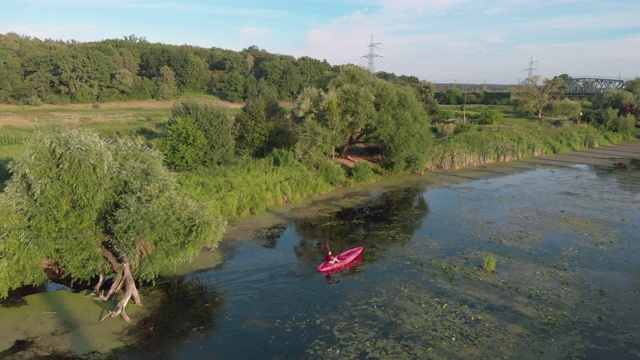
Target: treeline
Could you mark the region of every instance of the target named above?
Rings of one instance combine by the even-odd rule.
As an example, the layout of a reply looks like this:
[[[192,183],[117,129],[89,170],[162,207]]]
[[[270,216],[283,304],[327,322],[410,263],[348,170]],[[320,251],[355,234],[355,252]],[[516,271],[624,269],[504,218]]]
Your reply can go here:
[[[0,90],[0,103],[37,105],[42,103],[61,104],[153,99],[164,100],[172,99],[186,93],[202,93],[214,95],[233,102],[241,102],[253,97],[264,88],[273,89],[280,101],[293,101],[301,90],[308,86],[325,87],[339,69],[327,62],[307,57],[296,58],[287,55],[273,54],[254,46],[239,51],[183,45],[179,46],[148,42],[145,38],[132,35],[123,38],[84,43],[72,41],[43,40],[9,33],[0,36],[0,83],[4,84]],[[389,75],[387,77],[412,87],[420,98],[430,102],[434,89],[432,84],[413,77]]]
[[[434,97],[439,104],[448,105],[476,104],[491,105],[510,105],[512,101],[511,96],[512,95],[511,91],[485,91],[487,90],[468,92],[464,92],[457,88],[450,88],[443,91],[438,91],[434,93]]]
[[[275,151],[289,151],[291,156],[309,166],[317,169],[326,165],[332,158],[339,157],[345,159],[355,151],[366,151],[372,156],[377,154],[380,166],[393,171],[420,170],[424,160],[424,148],[428,146],[433,138],[429,115],[411,87],[396,85],[381,79],[373,78],[367,70],[351,65],[346,65],[338,68],[334,76],[323,86],[306,86],[294,101],[292,108],[285,108],[278,99],[279,93],[270,87],[258,90],[258,94],[248,99],[238,114],[231,118],[221,109],[193,102],[181,102],[174,107],[166,127],[166,133],[158,142],[158,147],[164,153],[167,164],[177,170],[192,170],[221,165],[233,164],[237,158],[266,158]]]

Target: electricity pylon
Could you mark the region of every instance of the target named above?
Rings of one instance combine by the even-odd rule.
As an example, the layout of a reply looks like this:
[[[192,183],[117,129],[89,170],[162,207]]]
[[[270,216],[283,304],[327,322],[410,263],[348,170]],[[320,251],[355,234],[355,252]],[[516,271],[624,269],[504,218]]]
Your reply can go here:
[[[537,70],[537,68],[534,68],[534,65],[538,63],[538,61],[533,61],[532,57],[530,58],[529,67],[523,70],[528,71],[528,75],[527,78],[529,79],[533,77],[533,71]]]
[[[369,49],[369,53],[367,55],[361,56],[367,58],[368,58],[368,69],[371,73],[373,76],[375,73],[375,63],[374,59],[377,57],[383,57],[375,53],[375,51],[381,43],[374,43],[373,40],[373,35],[371,35],[371,41],[369,45],[368,44]]]

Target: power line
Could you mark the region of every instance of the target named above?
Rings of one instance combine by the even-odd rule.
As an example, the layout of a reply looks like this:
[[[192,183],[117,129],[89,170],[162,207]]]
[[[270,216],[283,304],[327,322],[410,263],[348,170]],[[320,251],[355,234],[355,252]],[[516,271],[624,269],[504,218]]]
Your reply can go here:
[[[371,40],[369,46],[368,44],[369,49],[369,53],[367,55],[361,56],[368,59],[368,69],[371,73],[372,75],[375,74],[375,57],[381,57],[381,56],[375,53],[375,51],[381,43],[373,43],[373,35],[371,35]]]

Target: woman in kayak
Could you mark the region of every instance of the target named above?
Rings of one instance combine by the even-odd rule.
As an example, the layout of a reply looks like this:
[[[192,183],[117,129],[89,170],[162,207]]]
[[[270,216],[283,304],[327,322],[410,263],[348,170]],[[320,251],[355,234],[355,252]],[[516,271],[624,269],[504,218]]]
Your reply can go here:
[[[333,256],[331,250],[328,250],[328,252],[326,255],[325,259],[327,263],[333,264],[341,261],[336,257]]]
[[[338,258],[333,256],[331,250],[329,246],[329,243],[326,243],[325,246],[327,250],[327,253],[325,257],[325,261],[330,264],[333,264],[340,261]]]

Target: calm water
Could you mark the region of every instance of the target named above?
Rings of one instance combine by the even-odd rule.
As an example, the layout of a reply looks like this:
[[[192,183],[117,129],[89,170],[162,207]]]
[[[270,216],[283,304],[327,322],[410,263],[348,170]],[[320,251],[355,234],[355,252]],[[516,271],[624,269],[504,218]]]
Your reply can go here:
[[[575,165],[557,169],[541,169],[436,188],[420,185],[400,186],[391,191],[371,192],[369,202],[314,217],[302,218],[265,230],[255,238],[224,244],[228,259],[218,268],[194,273],[163,285],[169,295],[162,307],[171,318],[161,316],[148,324],[145,347],[120,350],[120,357],[159,357],[181,359],[356,359],[490,358],[640,358],[640,180],[636,161],[626,171],[610,166]],[[323,257],[322,246],[329,240],[335,253],[357,246],[365,246],[362,264],[329,277],[315,271]],[[486,255],[496,258],[495,274],[480,269]]]

